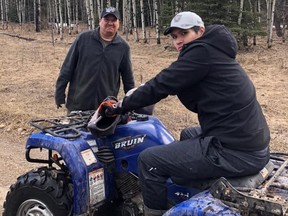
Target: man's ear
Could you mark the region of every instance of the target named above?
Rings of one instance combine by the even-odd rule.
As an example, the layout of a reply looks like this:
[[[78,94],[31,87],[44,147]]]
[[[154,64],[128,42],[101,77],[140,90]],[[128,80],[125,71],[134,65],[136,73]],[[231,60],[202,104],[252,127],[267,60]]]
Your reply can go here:
[[[199,32],[201,33],[201,37],[203,35],[205,31],[205,27],[200,27]]]

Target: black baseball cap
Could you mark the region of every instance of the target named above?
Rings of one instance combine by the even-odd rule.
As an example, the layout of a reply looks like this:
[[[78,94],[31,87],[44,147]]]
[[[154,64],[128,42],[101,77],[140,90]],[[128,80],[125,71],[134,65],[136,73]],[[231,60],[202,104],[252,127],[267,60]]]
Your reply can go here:
[[[111,15],[115,16],[116,19],[120,20],[120,14],[118,10],[114,7],[108,7],[104,9],[101,14],[101,18],[105,17],[106,16],[111,14]]]

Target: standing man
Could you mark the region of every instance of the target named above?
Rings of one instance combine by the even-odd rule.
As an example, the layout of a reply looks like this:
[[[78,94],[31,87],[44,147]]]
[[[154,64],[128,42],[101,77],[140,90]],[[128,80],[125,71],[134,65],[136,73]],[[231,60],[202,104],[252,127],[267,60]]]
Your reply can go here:
[[[66,101],[68,112],[80,110],[96,110],[101,102],[108,96],[118,96],[120,85],[120,79],[122,78],[124,92],[127,92],[134,87],[134,81],[131,63],[130,48],[126,41],[117,33],[120,25],[120,15],[118,10],[113,7],[107,7],[101,14],[99,25],[96,29],[82,33],[78,37],[73,43],[65,59],[61,69],[56,84],[55,100],[57,108],[61,107]],[[67,98],[65,92],[68,82],[69,86]]]

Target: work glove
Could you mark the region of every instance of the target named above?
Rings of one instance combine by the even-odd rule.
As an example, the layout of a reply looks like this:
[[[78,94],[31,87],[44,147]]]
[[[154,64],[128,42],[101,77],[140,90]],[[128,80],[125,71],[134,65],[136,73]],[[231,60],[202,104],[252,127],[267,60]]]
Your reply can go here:
[[[122,113],[122,109],[121,104],[123,102],[118,101],[115,97],[111,96],[110,96],[105,99],[104,100],[100,105],[98,109],[98,113],[102,116],[110,117],[114,117],[118,115],[116,114],[120,114]]]

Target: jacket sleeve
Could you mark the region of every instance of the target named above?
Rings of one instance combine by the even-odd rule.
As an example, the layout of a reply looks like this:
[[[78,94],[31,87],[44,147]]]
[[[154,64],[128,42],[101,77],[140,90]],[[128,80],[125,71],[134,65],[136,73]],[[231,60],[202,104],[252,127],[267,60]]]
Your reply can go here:
[[[132,68],[131,57],[130,48],[128,44],[127,45],[127,50],[123,57],[122,61],[121,62],[120,69],[120,73],[122,78],[123,88],[125,93],[126,93],[131,89],[135,87],[135,85],[133,73]]]
[[[77,63],[78,57],[78,51],[77,46],[78,40],[77,38],[71,46],[67,54],[62,66],[57,80],[56,83],[55,100],[56,104],[64,104],[65,102],[66,94],[65,96],[65,91],[68,84],[72,79]]]
[[[209,68],[209,57],[207,49],[202,45],[197,45],[192,47],[187,47],[187,50],[181,52],[177,60],[171,64],[168,68],[164,69],[153,78],[140,87],[129,96],[124,98],[122,105],[124,111],[129,111],[150,105],[156,103],[169,95],[176,95],[182,91],[183,89],[190,88],[194,85],[196,85],[207,75]]]

